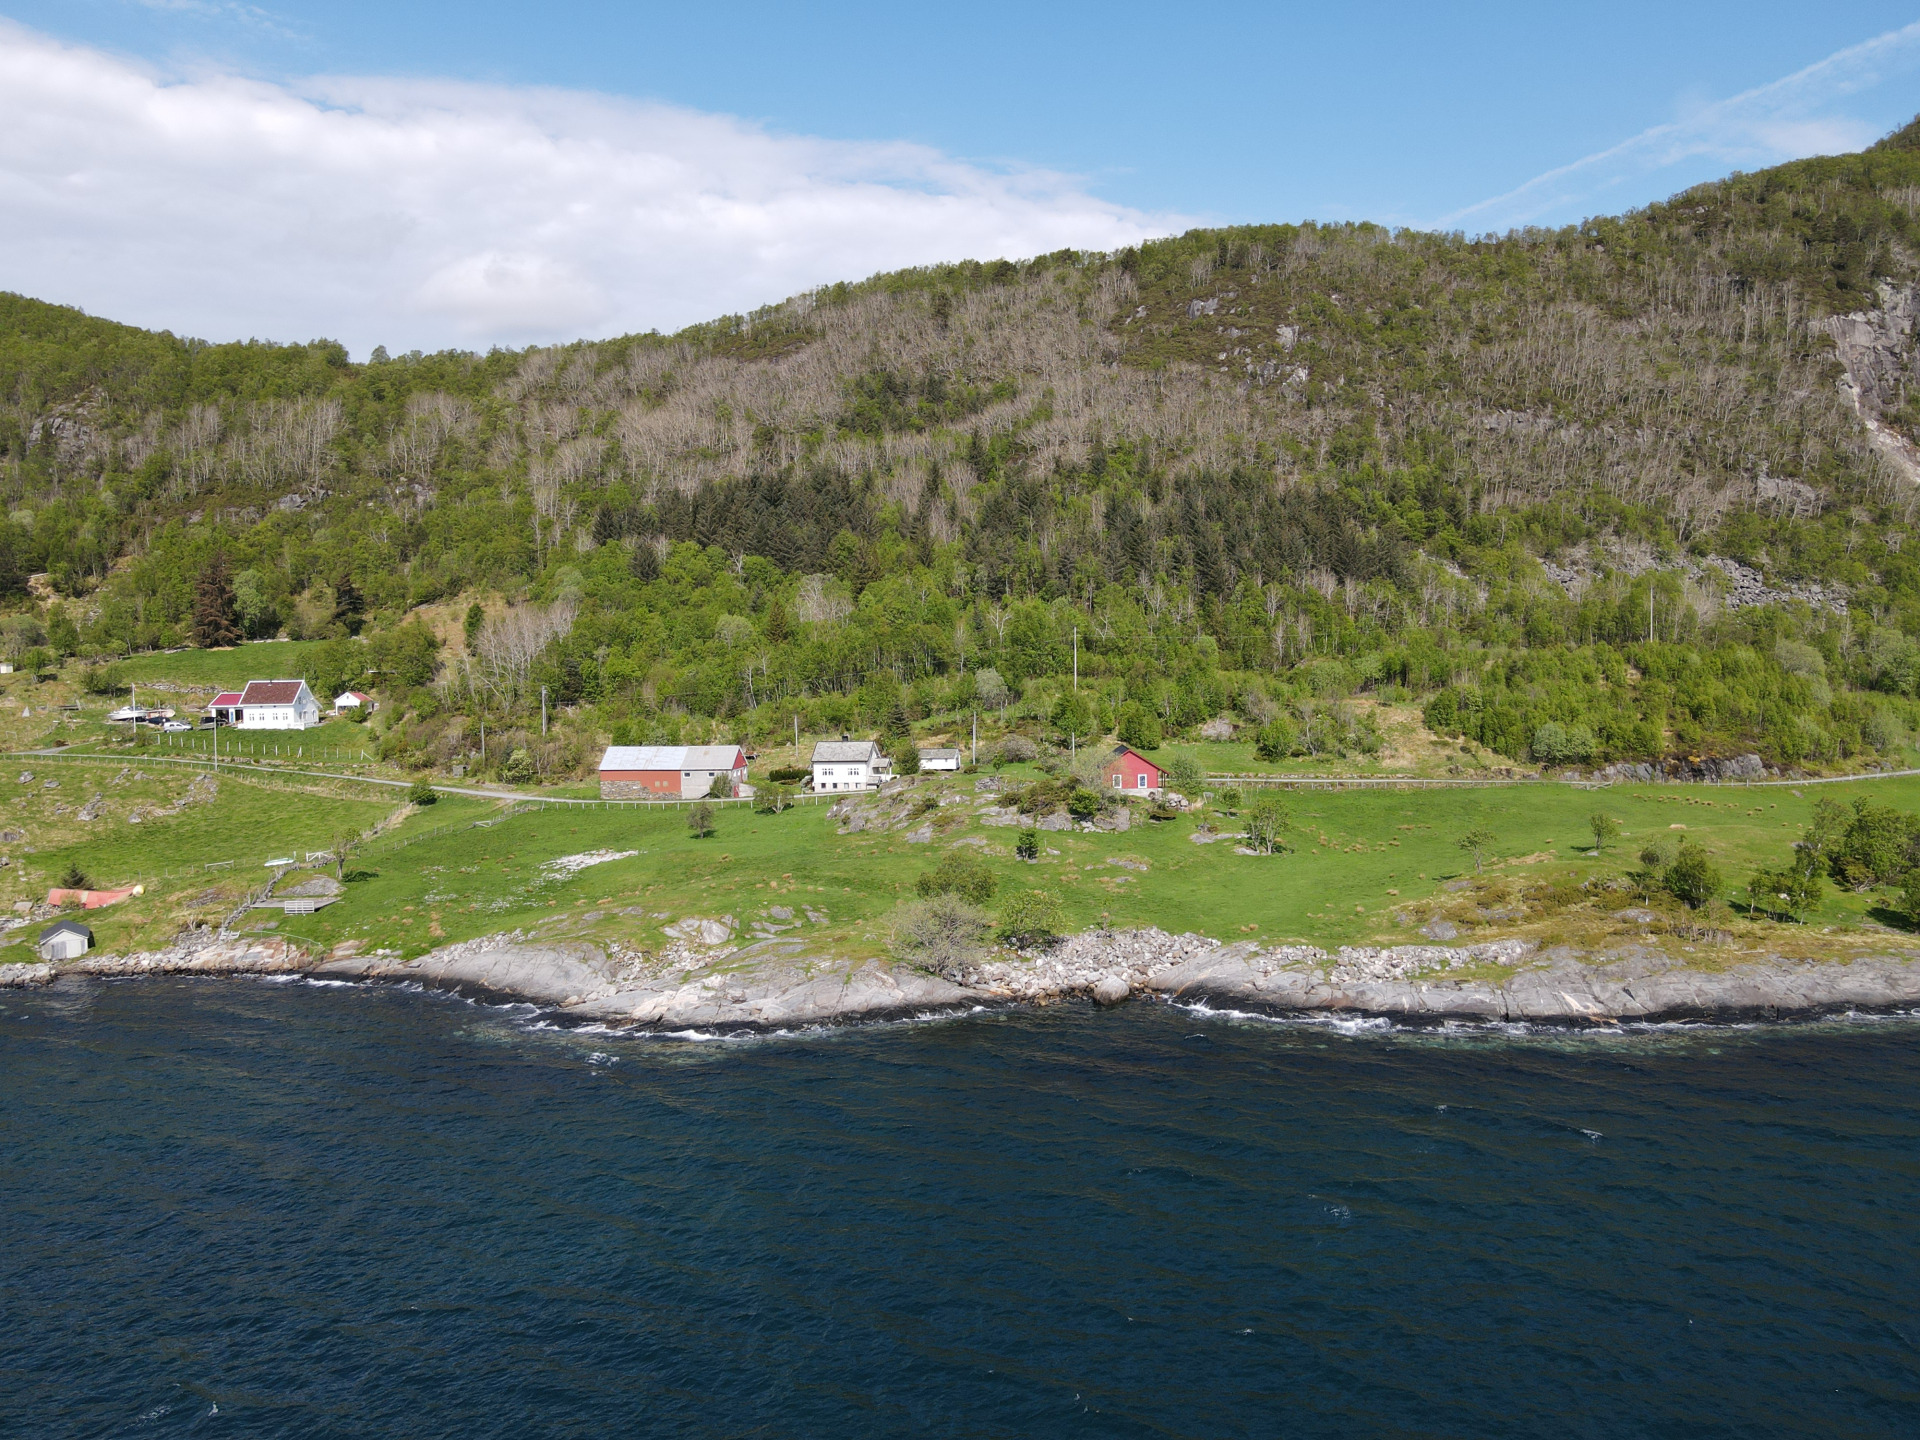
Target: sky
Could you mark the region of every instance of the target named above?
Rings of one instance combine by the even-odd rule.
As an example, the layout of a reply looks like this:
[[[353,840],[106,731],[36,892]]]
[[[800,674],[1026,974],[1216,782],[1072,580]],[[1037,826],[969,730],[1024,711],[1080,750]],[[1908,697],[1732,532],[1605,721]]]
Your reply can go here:
[[[206,339],[336,337],[354,352],[511,346],[677,327],[887,268],[1075,248],[1104,250],[1203,224],[1350,219],[1479,233],[1627,210],[1725,172],[1858,148],[1920,113],[1920,5],[1617,2],[1604,8],[1502,4],[999,3],[946,6],[356,0],[0,0],[0,288]]]

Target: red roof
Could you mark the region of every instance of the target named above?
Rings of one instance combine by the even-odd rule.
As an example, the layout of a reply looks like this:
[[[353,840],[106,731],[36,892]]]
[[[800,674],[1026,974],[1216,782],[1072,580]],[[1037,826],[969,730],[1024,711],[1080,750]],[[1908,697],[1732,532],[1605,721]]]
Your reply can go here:
[[[208,708],[231,708],[238,705],[243,701],[240,692],[223,692],[214,697]]]
[[[301,680],[250,681],[240,699],[241,705],[290,705],[296,700],[305,682]]]
[[[363,702],[370,700],[371,696],[364,692],[354,691],[344,692],[347,697]]]

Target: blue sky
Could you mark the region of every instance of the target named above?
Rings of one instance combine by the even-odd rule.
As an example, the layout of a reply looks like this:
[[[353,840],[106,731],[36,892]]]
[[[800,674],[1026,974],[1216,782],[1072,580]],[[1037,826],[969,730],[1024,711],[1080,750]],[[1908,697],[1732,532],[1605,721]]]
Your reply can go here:
[[[0,242],[0,283],[152,325],[286,337],[307,325],[364,343],[509,343],[684,322],[889,265],[1079,244],[1099,248],[1194,223],[1354,218],[1478,231],[1624,209],[1732,169],[1857,146],[1920,112],[1920,6],[1769,4],[1460,5],[729,5],[417,3],[191,0],[0,0],[36,139],[0,138],[0,195],[32,233]],[[41,77],[50,70],[122,99],[102,121]],[[173,248],[150,225],[155,206],[176,214],[183,238]],[[250,276],[264,244],[280,267]]]

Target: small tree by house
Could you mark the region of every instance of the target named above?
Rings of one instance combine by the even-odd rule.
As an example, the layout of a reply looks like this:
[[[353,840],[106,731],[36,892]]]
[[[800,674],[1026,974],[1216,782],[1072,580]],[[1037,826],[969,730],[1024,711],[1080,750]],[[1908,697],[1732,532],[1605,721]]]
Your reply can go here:
[[[899,775],[918,775],[922,769],[919,748],[909,736],[894,743],[889,752],[893,762],[895,773]]]
[[[1495,847],[1497,837],[1488,829],[1475,828],[1467,831],[1456,840],[1456,847],[1471,857],[1476,874],[1482,871],[1485,856]]]
[[[1029,826],[1021,830],[1016,840],[1015,853],[1020,860],[1036,861],[1039,853],[1039,833],[1036,827]]]
[[[1159,719],[1138,702],[1128,702],[1120,707],[1116,725],[1116,735],[1121,742],[1137,750],[1144,751],[1157,749],[1162,742],[1163,730]]]
[[[706,838],[715,832],[717,808],[708,801],[701,800],[689,807],[686,818],[687,826],[696,838]]]
[[[714,776],[707,792],[709,799],[728,799],[733,797],[733,783],[729,774],[721,773]]]
[[[1618,837],[1621,828],[1617,819],[1608,813],[1595,811],[1588,818],[1588,825],[1594,840],[1594,853],[1598,854],[1611,842]]]
[[[77,890],[92,890],[93,882],[89,874],[79,866],[77,862],[69,862],[60,877],[59,884],[61,888]]]
[[[756,814],[778,814],[794,806],[794,792],[792,786],[780,783],[769,783],[756,788],[753,805]]]

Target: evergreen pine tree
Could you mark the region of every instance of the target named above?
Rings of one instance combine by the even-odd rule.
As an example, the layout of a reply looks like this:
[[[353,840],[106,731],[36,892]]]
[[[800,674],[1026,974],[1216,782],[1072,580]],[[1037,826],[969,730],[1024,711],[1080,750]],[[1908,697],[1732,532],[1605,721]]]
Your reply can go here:
[[[192,621],[194,644],[202,649],[238,644],[242,638],[228,566],[224,553],[217,551],[197,579]]]
[[[349,574],[342,574],[335,585],[335,603],[333,620],[342,625],[348,634],[357,634],[360,630],[365,611],[365,602]]]
[[[775,596],[769,601],[765,621],[765,637],[769,643],[777,645],[783,644],[790,638],[791,630],[786,610],[779,598]]]

